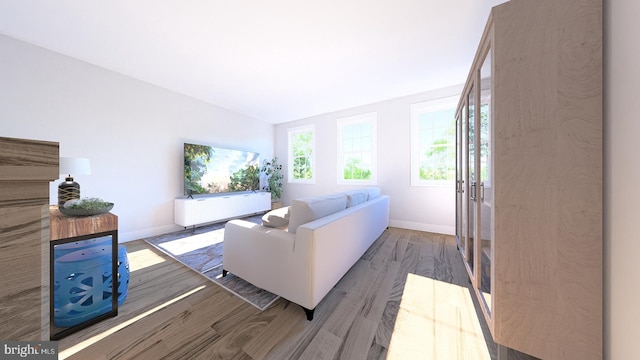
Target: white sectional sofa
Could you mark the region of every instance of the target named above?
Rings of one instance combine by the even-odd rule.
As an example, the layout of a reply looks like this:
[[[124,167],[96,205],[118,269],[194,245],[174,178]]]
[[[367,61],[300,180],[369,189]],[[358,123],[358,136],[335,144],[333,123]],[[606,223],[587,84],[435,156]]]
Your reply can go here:
[[[312,320],[314,310],[318,304],[388,226],[390,198],[380,194],[379,188],[366,188],[337,194],[293,200],[291,206],[265,214],[262,225],[240,220],[232,220],[226,224],[224,236],[223,276],[229,272],[257,286],[280,296],[303,307],[308,320]]]

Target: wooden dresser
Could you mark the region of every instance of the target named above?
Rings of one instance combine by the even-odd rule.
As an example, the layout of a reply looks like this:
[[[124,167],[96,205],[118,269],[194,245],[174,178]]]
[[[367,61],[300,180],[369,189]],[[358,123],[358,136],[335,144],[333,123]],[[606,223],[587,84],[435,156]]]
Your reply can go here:
[[[26,341],[49,340],[49,183],[59,178],[59,145],[55,142],[50,142],[0,137],[0,275],[0,339]]]

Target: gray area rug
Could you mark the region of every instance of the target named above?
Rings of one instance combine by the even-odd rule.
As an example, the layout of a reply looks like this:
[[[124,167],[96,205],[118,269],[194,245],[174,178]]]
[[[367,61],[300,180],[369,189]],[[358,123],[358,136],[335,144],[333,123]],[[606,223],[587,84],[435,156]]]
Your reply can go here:
[[[225,222],[176,232],[145,239],[146,242],[219,285],[262,311],[277,300],[278,296],[267,291],[259,288],[230,273],[226,277],[222,277],[224,228]],[[245,220],[257,223],[261,223],[261,215],[244,218]]]

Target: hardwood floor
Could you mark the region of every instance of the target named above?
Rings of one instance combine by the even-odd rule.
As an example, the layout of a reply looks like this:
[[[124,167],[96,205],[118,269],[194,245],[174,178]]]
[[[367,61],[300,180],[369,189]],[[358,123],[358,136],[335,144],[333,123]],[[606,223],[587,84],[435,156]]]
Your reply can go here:
[[[270,308],[262,312],[140,240],[126,243],[129,254],[131,277],[127,300],[119,309],[119,315],[59,340],[60,359],[348,359],[496,359],[496,349],[471,294],[466,274],[453,237],[390,227],[371,247],[316,308],[314,321],[308,322],[301,307],[279,298]],[[530,359],[525,355],[509,350],[509,359]]]

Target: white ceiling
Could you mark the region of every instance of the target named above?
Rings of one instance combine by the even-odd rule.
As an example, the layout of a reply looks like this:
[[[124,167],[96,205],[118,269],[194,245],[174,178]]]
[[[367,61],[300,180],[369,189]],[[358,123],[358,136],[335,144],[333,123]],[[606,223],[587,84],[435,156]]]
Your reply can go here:
[[[0,5],[0,33],[253,117],[272,123],[279,123],[457,84],[465,81],[491,7],[506,0],[215,0],[92,0],[1,0]]]

